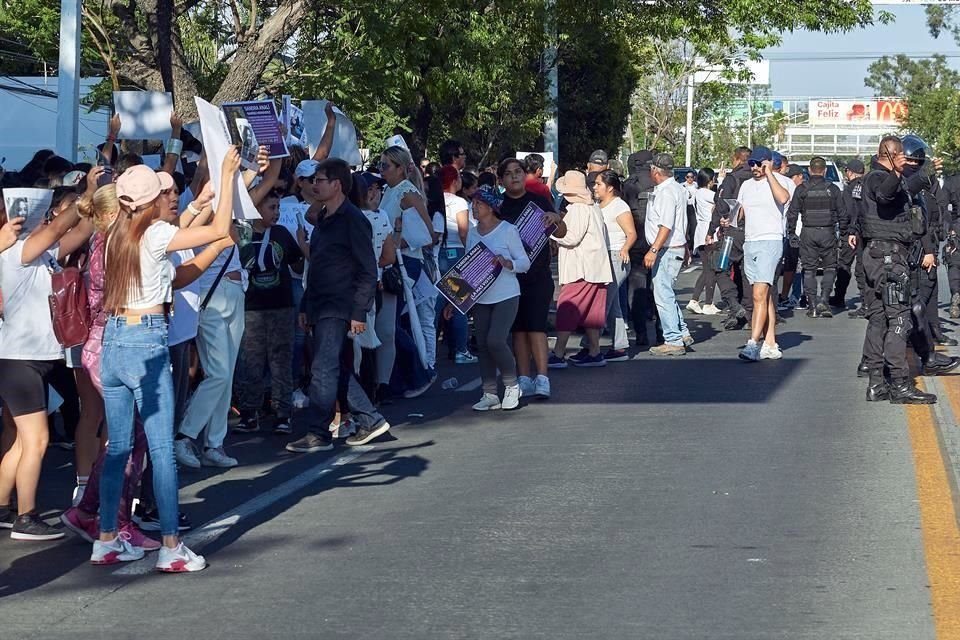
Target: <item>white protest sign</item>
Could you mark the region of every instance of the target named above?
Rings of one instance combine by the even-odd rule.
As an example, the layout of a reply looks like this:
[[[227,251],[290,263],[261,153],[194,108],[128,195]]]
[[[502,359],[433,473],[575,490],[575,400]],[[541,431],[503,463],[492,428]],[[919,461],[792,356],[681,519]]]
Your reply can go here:
[[[219,187],[221,180],[223,160],[230,145],[230,140],[224,117],[221,110],[199,97],[195,97],[196,104],[200,121],[211,182],[214,187],[214,209],[216,209],[219,199]],[[233,214],[236,219],[260,219],[261,217],[251,199],[243,179],[242,173],[238,172],[236,177],[234,195]]]
[[[173,102],[172,95],[168,93],[144,91],[118,91],[113,93],[115,112],[120,116],[121,128],[117,137],[122,140],[167,140],[173,135],[170,120],[173,110]]]
[[[25,219],[18,237],[22,239],[40,225],[49,211],[52,203],[53,191],[48,189],[20,188],[4,188],[3,197],[8,219],[19,217],[24,217]]]
[[[360,166],[362,161],[359,150],[356,131],[355,127],[348,117],[339,109],[335,109],[336,119],[332,146],[329,157],[342,159],[352,166]],[[327,117],[325,111],[328,100],[308,100],[302,101],[301,106],[306,127],[306,136],[309,143],[309,152],[312,158],[322,138],[327,125]]]
[[[277,223],[284,227],[296,238],[298,226],[303,226],[306,231],[306,235],[308,239],[314,227],[305,218],[307,212],[310,206],[308,202],[300,202],[295,196],[288,196],[281,199],[279,203],[279,213]]]
[[[544,158],[543,177],[548,179],[553,175],[556,166],[554,160],[553,152],[538,151],[534,152],[516,152],[516,158],[521,161],[531,154],[539,154]]]

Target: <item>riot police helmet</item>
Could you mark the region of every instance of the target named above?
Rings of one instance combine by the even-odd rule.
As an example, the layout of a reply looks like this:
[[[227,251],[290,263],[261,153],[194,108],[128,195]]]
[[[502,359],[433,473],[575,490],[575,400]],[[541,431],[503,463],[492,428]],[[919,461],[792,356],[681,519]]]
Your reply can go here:
[[[910,134],[903,137],[902,142],[904,155],[907,161],[913,162],[919,165],[923,165],[928,158],[932,157],[932,153],[930,147],[923,139],[918,136]]]

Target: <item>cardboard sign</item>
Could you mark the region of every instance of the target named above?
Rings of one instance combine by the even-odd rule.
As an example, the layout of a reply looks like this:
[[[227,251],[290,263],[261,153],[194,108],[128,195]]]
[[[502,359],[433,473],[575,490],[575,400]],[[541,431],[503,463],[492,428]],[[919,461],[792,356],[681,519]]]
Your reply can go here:
[[[333,142],[329,157],[342,159],[352,166],[361,166],[362,160],[358,146],[356,130],[349,118],[339,109],[335,109],[336,121],[333,138]],[[314,155],[321,140],[327,124],[327,117],[325,111],[328,100],[310,100],[301,102],[306,125],[306,132],[310,156]]]
[[[144,91],[118,91],[113,94],[115,112],[120,116],[121,128],[117,137],[122,140],[165,140],[172,137],[172,129],[170,121],[173,111],[173,101],[171,93]]]
[[[195,97],[196,104],[200,120],[204,144],[211,180],[214,186],[214,199],[213,206],[215,211],[218,206],[222,171],[222,163],[228,149],[231,145],[231,141],[223,113],[220,109],[199,97]],[[235,183],[233,210],[234,217],[241,220],[260,219],[261,217],[251,199],[243,179],[242,172],[237,172]]]

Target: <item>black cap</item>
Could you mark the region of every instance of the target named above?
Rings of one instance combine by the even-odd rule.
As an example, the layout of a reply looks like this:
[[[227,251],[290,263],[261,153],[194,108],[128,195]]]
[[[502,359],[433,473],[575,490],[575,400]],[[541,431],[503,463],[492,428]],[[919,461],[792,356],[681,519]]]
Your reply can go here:
[[[591,152],[588,162],[593,164],[604,165],[608,164],[608,154],[603,150],[599,149]]]
[[[665,171],[673,171],[674,167],[674,159],[669,153],[660,153],[653,158],[652,165]]]
[[[846,166],[846,170],[850,171],[856,174],[861,174],[865,173],[865,168],[864,163],[860,160],[855,158],[849,161]]]
[[[791,178],[799,175],[803,175],[803,168],[796,164],[789,164],[786,172],[785,177]]]

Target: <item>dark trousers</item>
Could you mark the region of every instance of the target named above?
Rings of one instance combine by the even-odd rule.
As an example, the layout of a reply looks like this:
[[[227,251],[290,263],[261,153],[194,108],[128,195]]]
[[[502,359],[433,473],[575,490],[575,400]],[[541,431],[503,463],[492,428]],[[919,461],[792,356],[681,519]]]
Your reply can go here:
[[[837,273],[838,253],[838,243],[833,227],[804,227],[801,232],[800,239],[800,259],[803,266],[804,278],[803,284],[805,296],[811,306],[825,302],[832,292]],[[818,295],[817,268],[823,268],[823,276],[822,285]]]
[[[751,315],[753,310],[752,285],[747,278],[745,273],[742,259],[733,264],[733,285],[736,291],[740,303],[746,310]],[[723,290],[721,287],[721,292],[723,295]]]
[[[951,296],[960,294],[960,250],[946,256],[947,274]]]
[[[912,322],[910,304],[887,299],[883,292],[887,283],[909,273],[906,257],[907,248],[900,246],[896,252],[877,243],[872,243],[864,249],[863,257],[866,285],[864,300],[867,326],[863,349],[863,362],[875,375],[879,375],[885,364],[889,369],[891,378],[895,380],[909,378],[909,369],[906,354],[906,345],[912,329]],[[885,256],[890,259],[890,264],[885,264]]]
[[[716,254],[716,243],[699,247],[699,253],[702,265],[701,272],[695,285],[692,297],[693,300],[699,300],[701,293],[705,293],[704,303],[713,305],[718,275],[715,268]]]
[[[862,257],[863,251],[863,243],[858,240],[857,248],[851,248],[846,240],[841,238],[838,260],[838,267],[834,295],[841,303],[845,301],[850,281],[855,278],[861,297],[866,288]],[[960,270],[957,275],[960,277]]]
[[[383,419],[382,415],[375,409],[354,373],[354,355],[352,342],[347,336],[349,321],[335,318],[323,318],[312,326],[314,354],[311,370],[309,429],[327,438],[329,425],[335,416],[338,399],[343,412],[349,411],[360,429],[370,428],[380,423]]]
[[[659,318],[656,312],[653,298],[652,279],[651,272],[639,261],[633,260],[628,278],[629,288],[630,314],[639,343],[646,343],[647,337],[647,321],[653,319],[659,323]]]

